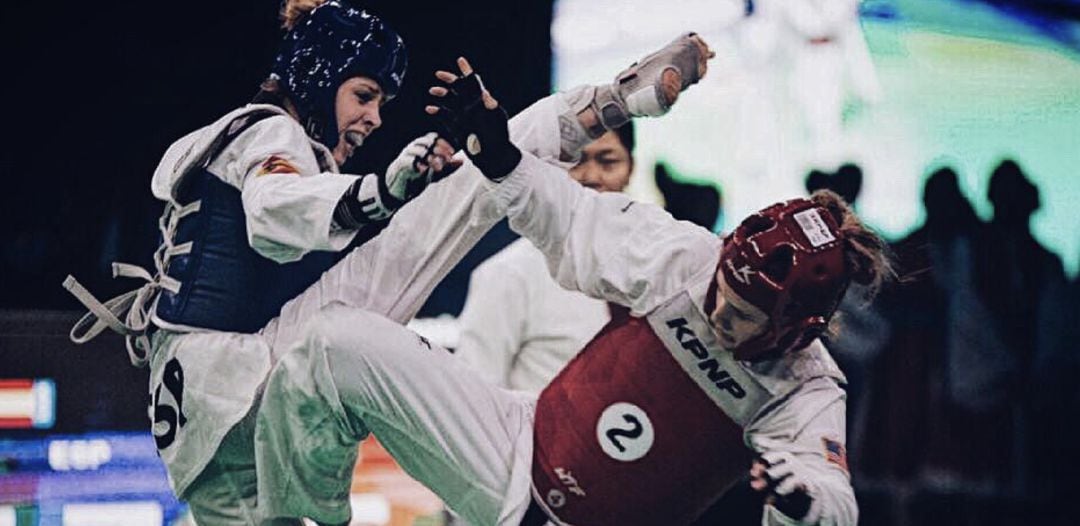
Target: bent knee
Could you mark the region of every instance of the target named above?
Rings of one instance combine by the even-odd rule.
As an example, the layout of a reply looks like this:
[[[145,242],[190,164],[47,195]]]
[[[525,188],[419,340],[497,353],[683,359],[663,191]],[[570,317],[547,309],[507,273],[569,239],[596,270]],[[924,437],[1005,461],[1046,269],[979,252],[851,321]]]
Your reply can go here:
[[[301,327],[303,344],[309,348],[321,349],[332,353],[346,349],[353,351],[364,352],[371,335],[380,332],[385,324],[393,324],[389,320],[369,311],[338,305],[330,305],[320,310],[308,319]]]

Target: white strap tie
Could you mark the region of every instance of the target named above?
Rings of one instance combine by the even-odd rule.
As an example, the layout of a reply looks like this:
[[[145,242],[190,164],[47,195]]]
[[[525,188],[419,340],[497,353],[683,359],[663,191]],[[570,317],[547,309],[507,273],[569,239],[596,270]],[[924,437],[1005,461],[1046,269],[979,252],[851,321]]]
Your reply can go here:
[[[113,277],[136,278],[146,282],[142,287],[101,302],[73,277],[68,275],[62,286],[75,296],[89,311],[73,327],[68,337],[75,343],[81,344],[91,340],[108,328],[124,336],[129,357],[133,366],[142,367],[148,363],[150,346],[147,331],[151,323],[151,311],[160,288],[178,294],[183,283],[165,273],[171,257],[190,253],[193,247],[192,241],[173,246],[173,241],[179,220],[200,210],[201,200],[181,206],[167,205],[158,223],[164,242],[154,254],[155,275],[138,265],[116,262],[112,265]]]

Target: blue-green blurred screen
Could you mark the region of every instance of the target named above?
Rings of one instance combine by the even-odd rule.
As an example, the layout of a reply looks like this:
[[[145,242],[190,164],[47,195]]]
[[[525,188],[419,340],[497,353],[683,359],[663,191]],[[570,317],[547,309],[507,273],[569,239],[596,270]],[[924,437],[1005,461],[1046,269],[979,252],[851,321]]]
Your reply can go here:
[[[1080,37],[1076,23],[1060,22],[1052,31],[1038,21],[1017,17],[976,1],[908,0],[862,3],[858,21],[874,78],[881,89],[876,98],[861,96],[849,66],[835,75],[801,74],[793,54],[808,52],[789,28],[755,19],[768,17],[767,2],[757,2],[760,11],[746,17],[744,0],[683,1],[678,2],[558,0],[553,24],[554,74],[557,89],[607,80],[634,60],[686,30],[698,31],[718,53],[705,80],[685,93],[673,111],[662,119],[638,120],[635,176],[629,191],[644,200],[656,195],[650,176],[654,161],[666,161],[682,179],[713,182],[722,188],[727,224],[770,202],[802,193],[804,176],[812,168],[831,170],[846,160],[861,165],[865,180],[858,202],[859,213],[893,240],[921,225],[924,215],[921,199],[923,181],[933,169],[948,164],[958,171],[962,188],[984,220],[993,215],[986,193],[991,171],[1002,158],[1015,158],[1040,190],[1042,207],[1031,219],[1035,238],[1061,256],[1070,275],[1076,275],[1080,250],[1080,56],[1060,35]],[[841,87],[840,133],[822,155],[799,99],[824,88],[822,78],[834,79]]]

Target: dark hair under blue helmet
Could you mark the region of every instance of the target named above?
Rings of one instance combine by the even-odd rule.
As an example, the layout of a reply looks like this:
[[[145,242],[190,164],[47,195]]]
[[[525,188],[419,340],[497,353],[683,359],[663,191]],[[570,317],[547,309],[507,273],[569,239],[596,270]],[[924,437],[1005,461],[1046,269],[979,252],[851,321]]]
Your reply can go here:
[[[378,83],[386,99],[394,97],[400,89],[407,65],[407,57],[404,43],[398,34],[375,15],[347,5],[339,0],[329,0],[314,9],[286,35],[271,72],[283,83],[291,101],[296,107],[309,134],[332,150],[339,140],[335,112],[335,100],[338,87],[349,78],[360,75],[370,77]]]

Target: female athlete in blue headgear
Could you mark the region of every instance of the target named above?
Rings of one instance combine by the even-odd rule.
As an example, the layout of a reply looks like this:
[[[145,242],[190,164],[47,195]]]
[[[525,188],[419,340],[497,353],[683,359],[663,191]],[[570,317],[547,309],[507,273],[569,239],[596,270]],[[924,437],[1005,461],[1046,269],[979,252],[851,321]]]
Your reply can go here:
[[[376,336],[377,329],[367,324],[371,312],[402,324],[411,318],[440,279],[498,219],[488,186],[514,169],[522,154],[495,145],[509,142],[551,164],[573,162],[586,142],[636,115],[661,115],[695,76],[685,72],[673,95],[662,91],[665,63],[686,70],[704,48],[686,36],[671,44],[651,68],[636,68],[633,81],[595,87],[588,86],[544,98],[510,121],[508,138],[505,113],[480,98],[479,77],[444,78],[466,104],[441,112],[453,121],[448,129],[469,131],[442,138],[431,132],[411,142],[383,174],[339,174],[338,167],[381,125],[380,106],[399,91],[406,66],[404,46],[398,35],[374,15],[337,0],[289,0],[284,11],[287,33],[280,53],[256,100],[172,144],[150,182],[154,195],[166,203],[160,223],[162,245],[154,254],[155,273],[122,263],[114,266],[117,276],[144,278],[146,286],[101,304],[71,278],[64,283],[92,312],[71,331],[80,343],[109,328],[126,335],[133,364],[150,366],[151,418],[155,440],[176,494],[188,501],[199,524],[293,524],[305,516],[327,525],[349,521],[348,495],[359,442],[379,422],[353,426],[352,405],[339,400],[327,360],[306,351],[325,338],[347,332],[355,342]],[[322,323],[329,310],[348,321],[332,328]],[[466,149],[469,160],[454,155],[452,143]],[[360,369],[335,372],[351,378],[366,374]],[[424,202],[406,205],[423,190]],[[310,403],[313,395],[334,410]]]
[[[434,179],[454,168],[451,145],[430,133],[410,143],[384,174],[352,175],[339,173],[339,166],[381,125],[380,108],[400,90],[407,66],[403,40],[376,16],[336,0],[325,1],[286,2],[283,15],[287,32],[270,74],[253,102],[172,144],[151,181],[154,195],[167,203],[160,223],[163,245],[155,252],[155,275],[129,265],[116,264],[117,275],[143,277],[149,285],[102,305],[71,279],[65,284],[92,309],[98,322],[83,334],[84,323],[72,331],[76,340],[89,339],[107,325],[129,336],[129,352],[135,365],[151,364],[152,430],[176,493],[189,501],[199,524],[254,523],[256,483],[252,436],[258,389],[277,357],[273,344],[277,317],[283,305],[316,281],[323,272],[382,228],[387,218]],[[116,317],[127,311],[124,323]]]
[[[260,403],[260,386],[283,351],[277,346],[280,309],[355,247],[372,238],[396,211],[432,181],[456,168],[449,143],[430,133],[410,143],[384,174],[353,175],[340,173],[338,168],[381,124],[380,107],[399,92],[408,62],[403,40],[377,16],[337,0],[287,1],[282,12],[286,34],[270,74],[253,102],[178,140],[168,149],[150,184],[155,196],[167,203],[160,223],[162,246],[154,253],[155,273],[117,263],[116,275],[145,278],[147,286],[101,305],[71,278],[64,284],[92,310],[93,327],[81,322],[72,332],[74,340],[87,340],[108,326],[128,336],[128,350],[135,365],[151,364],[151,418],[155,440],[177,494],[188,501],[199,524],[252,524],[259,522],[256,498],[258,487],[254,449],[255,414]],[[347,501],[325,507],[336,522],[347,518]],[[352,463],[345,462],[338,477],[348,486]],[[274,508],[267,515],[282,515]]]

